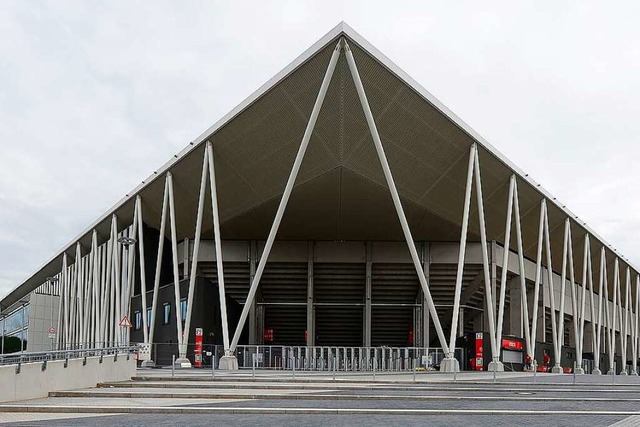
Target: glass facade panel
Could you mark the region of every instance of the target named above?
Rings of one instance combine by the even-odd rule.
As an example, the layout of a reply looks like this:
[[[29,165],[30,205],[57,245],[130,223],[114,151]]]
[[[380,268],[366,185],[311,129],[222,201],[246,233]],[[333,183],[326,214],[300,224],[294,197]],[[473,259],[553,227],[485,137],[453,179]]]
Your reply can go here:
[[[181,318],[183,322],[185,322],[187,314],[187,300],[186,298],[182,298],[180,302]]]
[[[13,335],[12,331],[13,332],[21,329],[28,325],[29,319],[29,305],[25,305],[24,308],[20,308],[15,311],[4,319],[4,335]]]
[[[163,306],[163,324],[165,324],[165,325],[170,323],[171,313],[171,307],[170,303],[164,303]]]
[[[139,311],[135,311],[134,314],[134,326],[135,330],[140,330],[142,327],[142,313]]]

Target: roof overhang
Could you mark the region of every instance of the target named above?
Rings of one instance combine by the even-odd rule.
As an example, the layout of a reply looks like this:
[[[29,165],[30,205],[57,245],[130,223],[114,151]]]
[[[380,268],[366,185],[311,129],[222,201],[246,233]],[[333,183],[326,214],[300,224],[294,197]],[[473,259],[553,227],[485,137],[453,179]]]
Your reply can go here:
[[[73,259],[77,242],[89,249],[93,229],[103,242],[108,236],[111,216],[117,215],[121,228],[131,223],[136,195],[141,195],[145,223],[159,229],[165,173],[169,171],[174,175],[178,238],[193,237],[203,153],[206,141],[211,141],[214,148],[223,239],[265,239],[332,51],[341,36],[348,40],[357,63],[415,240],[459,241],[465,179],[469,148],[474,143],[478,144],[482,175],[488,239],[503,241],[510,175],[515,174],[518,180],[525,252],[534,259],[537,243],[539,204],[544,197],[548,202],[554,269],[559,270],[561,262],[563,225],[567,217],[571,219],[574,254],[581,254],[584,236],[590,233],[595,269],[599,266],[597,252],[603,245],[609,252],[609,262],[619,255],[590,228],[391,61],[346,24],[340,23],[290,64],[158,169],[70,242],[2,300],[2,307],[8,307],[61,270],[63,252]],[[278,236],[282,239],[354,240],[402,240],[402,235],[345,59],[343,54],[338,63]],[[476,206],[472,204],[471,237],[478,234]],[[211,220],[205,219],[203,231],[210,234]],[[576,271],[581,271],[581,256],[575,256]]]

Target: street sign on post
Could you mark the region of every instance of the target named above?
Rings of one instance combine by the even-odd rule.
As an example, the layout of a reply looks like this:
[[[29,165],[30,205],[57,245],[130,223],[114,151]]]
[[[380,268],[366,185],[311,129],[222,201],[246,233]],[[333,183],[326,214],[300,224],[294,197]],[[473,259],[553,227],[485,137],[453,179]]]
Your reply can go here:
[[[131,328],[132,326],[131,322],[129,320],[127,315],[123,316],[119,323],[119,326]]]
[[[195,367],[202,367],[203,340],[203,328],[196,328],[195,333]]]
[[[48,329],[48,338],[53,339],[56,337],[56,329],[54,326],[50,326]]]

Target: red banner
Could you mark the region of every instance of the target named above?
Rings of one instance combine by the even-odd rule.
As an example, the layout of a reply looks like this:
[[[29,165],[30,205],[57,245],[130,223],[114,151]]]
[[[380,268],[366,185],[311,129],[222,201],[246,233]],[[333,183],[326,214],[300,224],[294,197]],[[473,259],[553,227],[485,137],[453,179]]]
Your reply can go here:
[[[202,367],[203,340],[203,332],[202,328],[196,328],[195,339],[195,367],[197,368]]]
[[[483,358],[483,333],[481,332],[476,333],[475,348],[475,370],[482,372],[484,363]]]
[[[266,328],[264,331],[264,342],[267,343],[272,343],[274,339],[274,330],[271,328]]]
[[[522,351],[524,347],[523,342],[518,340],[503,338],[502,341],[502,348],[505,349],[513,350]]]

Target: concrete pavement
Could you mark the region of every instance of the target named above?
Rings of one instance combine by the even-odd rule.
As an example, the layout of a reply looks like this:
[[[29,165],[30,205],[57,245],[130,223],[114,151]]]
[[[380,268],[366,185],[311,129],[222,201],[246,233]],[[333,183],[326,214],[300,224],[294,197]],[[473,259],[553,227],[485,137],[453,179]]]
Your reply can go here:
[[[339,373],[295,372],[267,371],[225,373],[196,370],[139,369],[133,381],[104,383],[96,388],[51,393],[48,398],[0,404],[0,421],[21,425],[172,425],[185,423],[191,425],[211,425],[212,421],[234,425],[256,425],[269,420],[280,425],[384,425],[393,424],[414,425],[423,424],[447,426],[464,424],[495,427],[500,425],[581,426],[640,425],[640,377],[577,376],[558,374],[536,374],[535,382],[532,374],[506,372],[495,375],[486,372],[450,374],[431,373],[377,373],[374,381],[372,373]],[[69,417],[56,419],[53,415]]]

